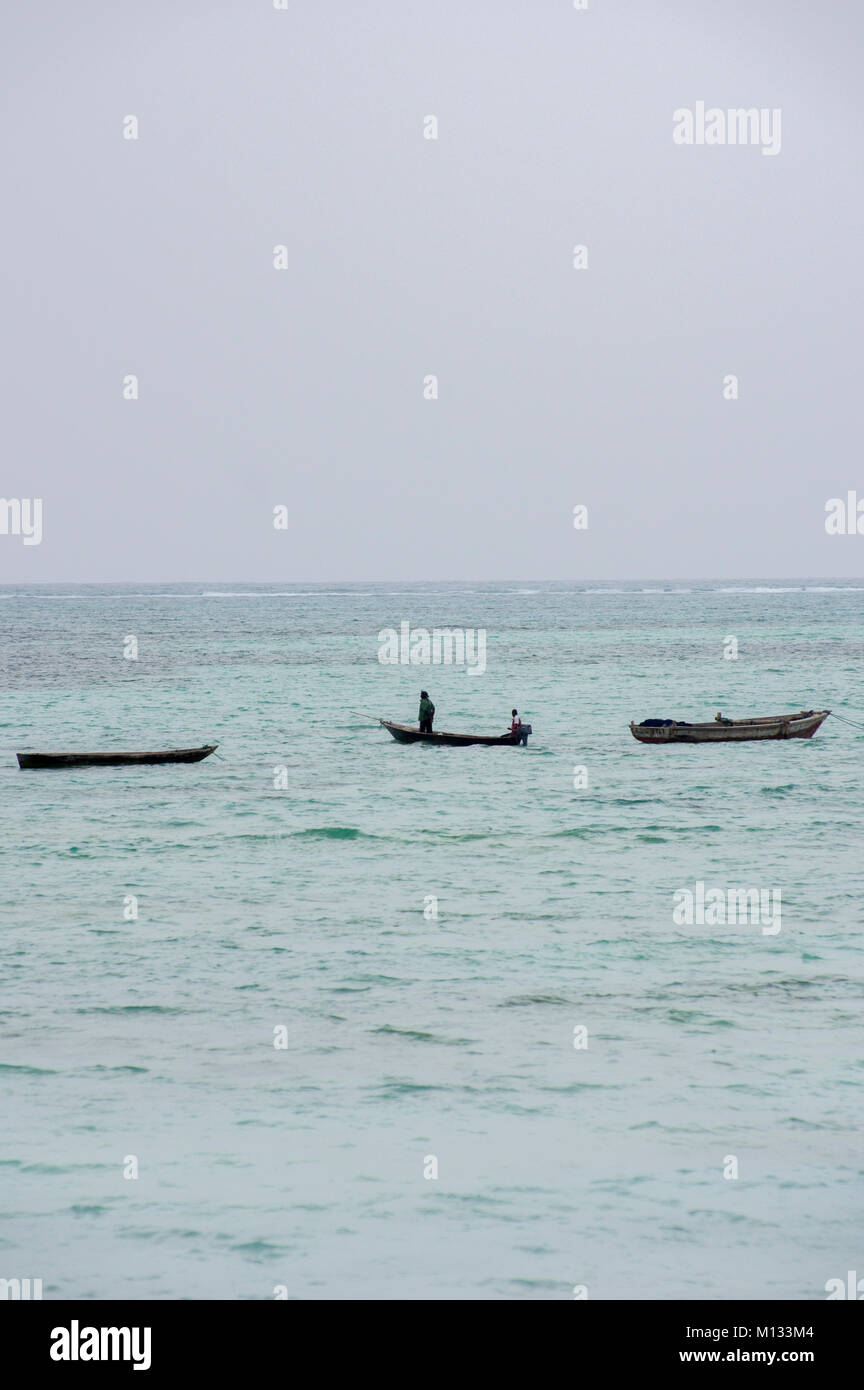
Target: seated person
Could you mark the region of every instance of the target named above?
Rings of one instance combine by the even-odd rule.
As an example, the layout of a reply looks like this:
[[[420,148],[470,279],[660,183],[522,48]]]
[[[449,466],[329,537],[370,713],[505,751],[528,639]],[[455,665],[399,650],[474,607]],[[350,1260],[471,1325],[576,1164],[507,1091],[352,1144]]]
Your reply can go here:
[[[510,733],[514,741],[527,745],[527,734],[523,736],[522,729],[522,722],[517,710],[513,708],[510,729]]]

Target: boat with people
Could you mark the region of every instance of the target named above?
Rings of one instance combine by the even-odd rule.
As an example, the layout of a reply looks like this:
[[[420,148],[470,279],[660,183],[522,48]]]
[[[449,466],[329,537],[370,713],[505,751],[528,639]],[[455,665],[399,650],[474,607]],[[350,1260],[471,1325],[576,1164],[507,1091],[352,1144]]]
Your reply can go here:
[[[531,725],[522,724],[519,734],[508,732],[501,736],[479,735],[464,733],[434,732],[422,731],[415,726],[379,719],[379,723],[389,732],[396,741],[403,743],[425,743],[459,747],[476,745],[489,746],[519,746],[520,743],[527,746],[527,736],[533,732]]]
[[[509,729],[502,735],[478,735],[463,733],[438,732],[433,729],[435,706],[425,689],[420,691],[420,700],[417,726],[409,725],[378,718],[377,722],[389,731],[396,741],[407,744],[426,743],[458,747],[477,745],[484,746],[527,746],[528,737],[533,731],[531,725],[523,722],[516,708],[512,708]]]
[[[219,744],[191,748],[136,752],[46,753],[17,753],[19,768],[26,769],[102,766],[119,766],[143,764],[190,763],[199,762],[214,752]]]
[[[634,738],[641,742],[656,745],[670,743],[697,743],[786,739],[791,738],[810,738],[832,711],[828,710],[815,711],[809,710],[792,714],[741,719],[729,719],[718,713],[712,722],[697,723],[668,719],[647,719],[638,724],[632,721],[629,726]]]

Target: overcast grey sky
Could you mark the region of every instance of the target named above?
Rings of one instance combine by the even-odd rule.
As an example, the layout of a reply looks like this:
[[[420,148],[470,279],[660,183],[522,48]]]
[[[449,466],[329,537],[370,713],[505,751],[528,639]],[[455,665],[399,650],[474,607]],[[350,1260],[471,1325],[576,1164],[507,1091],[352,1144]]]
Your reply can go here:
[[[862,303],[861,66],[864,6],[855,0],[591,0],[583,12],[566,0],[290,0],[284,12],[267,0],[60,0],[6,8],[2,20],[4,443],[0,496],[43,499],[42,544],[0,534],[0,582],[850,576],[864,575],[864,536],[827,536],[825,501],[864,487],[860,440]],[[705,105],[782,110],[782,149],[769,156],[757,145],[675,145],[673,111]],[[122,398],[126,374],[139,377],[139,399]],[[573,245],[588,246],[588,269],[574,270]],[[424,377],[438,376],[438,400],[424,400]],[[273,507],[288,505],[287,529],[274,530]],[[125,116],[137,116],[139,139],[123,139]],[[588,529],[571,524],[577,503],[588,506]],[[288,269],[273,268],[275,245],[288,247]],[[738,400],[723,398],[727,375],[738,375]],[[423,138],[426,116],[438,118],[438,140]]]

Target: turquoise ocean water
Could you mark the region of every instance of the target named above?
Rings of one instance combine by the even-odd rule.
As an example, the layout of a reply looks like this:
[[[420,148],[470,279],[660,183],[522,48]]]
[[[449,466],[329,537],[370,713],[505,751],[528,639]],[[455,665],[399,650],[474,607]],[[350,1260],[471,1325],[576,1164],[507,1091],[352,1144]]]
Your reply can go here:
[[[826,706],[864,721],[864,581],[742,581],[737,583],[99,586],[0,589],[0,1096],[0,1277],[42,1278],[45,1297],[268,1299],[282,1285],[290,1298],[567,1299],[583,1284],[590,1298],[825,1298],[825,1281],[862,1267],[864,733],[829,719],[812,741],[649,749],[630,738],[630,718],[763,714]],[[487,630],[487,672],[379,664],[378,630],[402,623]],[[414,722],[421,684],[437,704],[436,727],[499,732],[514,703],[536,731],[527,749],[403,747],[351,709]],[[178,746],[218,740],[222,759],[190,766],[19,772],[17,749]],[[672,894],[697,884],[781,890],[783,927],[675,925]],[[123,659],[128,635],[138,638],[138,661]],[[723,659],[727,637],[739,641],[738,660]]]

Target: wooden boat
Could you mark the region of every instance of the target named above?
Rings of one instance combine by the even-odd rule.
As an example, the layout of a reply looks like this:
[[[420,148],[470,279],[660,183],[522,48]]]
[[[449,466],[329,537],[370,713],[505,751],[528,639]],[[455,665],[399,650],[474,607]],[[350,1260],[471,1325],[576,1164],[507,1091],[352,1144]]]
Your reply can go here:
[[[219,745],[215,744],[193,748],[143,752],[46,753],[17,753],[19,768],[30,769],[94,766],[115,766],[140,764],[191,763],[200,761],[212,754]]]
[[[444,732],[422,733],[415,727],[381,719],[379,723],[390,732],[394,739],[402,743],[427,743],[461,747],[474,745],[495,746],[518,746],[522,740],[508,733],[502,736],[490,736]],[[522,725],[522,737],[526,738],[532,731],[531,725]]]
[[[799,738],[811,738],[831,710],[811,711],[785,715],[734,720],[726,720],[718,717],[712,722],[690,724],[684,721],[664,720],[647,720],[637,724],[631,721],[630,730],[634,737],[641,742],[651,744],[720,742]]]

